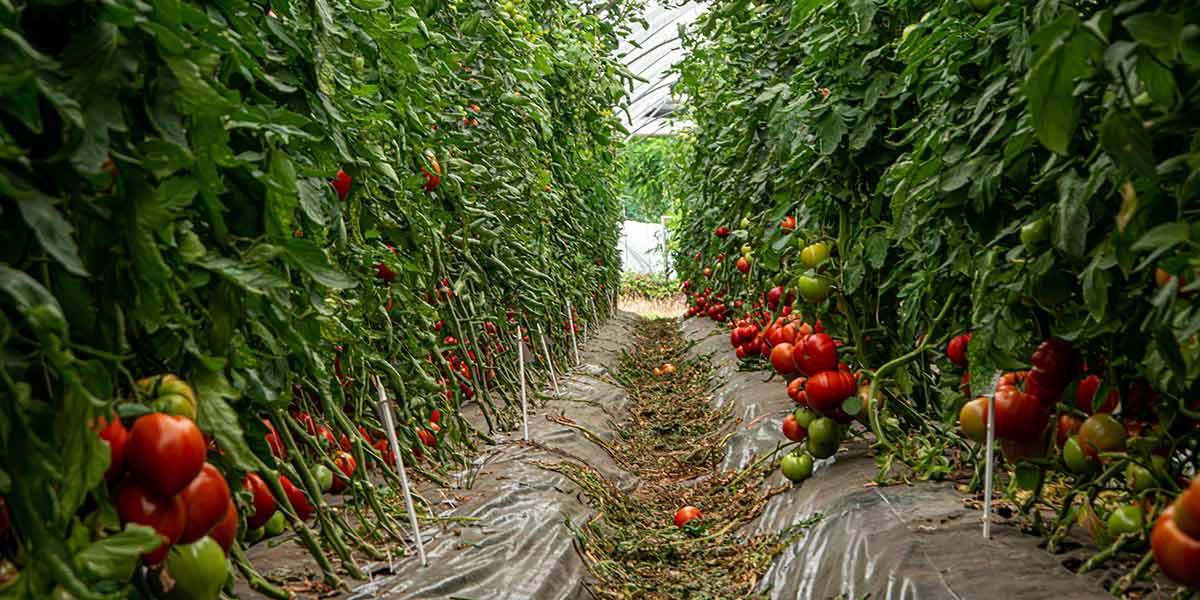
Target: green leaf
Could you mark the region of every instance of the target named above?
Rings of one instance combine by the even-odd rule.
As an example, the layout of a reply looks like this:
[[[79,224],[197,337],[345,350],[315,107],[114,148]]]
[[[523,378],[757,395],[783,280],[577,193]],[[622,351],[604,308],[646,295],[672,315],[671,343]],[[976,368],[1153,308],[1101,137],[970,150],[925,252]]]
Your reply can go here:
[[[1158,226],[1147,232],[1132,245],[1133,250],[1167,250],[1187,240],[1190,234],[1190,226],[1185,222],[1170,222]]]
[[[1054,238],[1055,246],[1069,255],[1076,257],[1082,256],[1086,248],[1086,240],[1090,222],[1085,183],[1072,172],[1069,172],[1058,179],[1059,201],[1057,205],[1058,215]]]
[[[1102,147],[1124,167],[1144,176],[1154,176],[1156,169],[1156,163],[1153,154],[1153,144],[1149,134],[1135,117],[1126,113],[1110,113],[1101,126],[1100,137]]]
[[[1045,147],[1059,154],[1066,154],[1079,118],[1079,103],[1074,94],[1076,80],[1085,77],[1092,72],[1091,62],[1099,49],[1099,44],[1092,34],[1078,30],[1074,25],[1079,21],[1074,12],[1068,12],[1049,28],[1062,28],[1068,31],[1050,41],[1034,63],[1026,79],[1024,88],[1026,93],[1028,106],[1038,138]]]
[[[863,400],[856,394],[854,394],[842,401],[842,410],[848,414],[855,415],[861,411],[863,407]]]
[[[211,434],[215,437],[226,458],[230,460],[239,468],[246,471],[260,471],[265,467],[246,443],[237,413],[225,400],[238,398],[237,390],[232,387],[220,372],[201,370],[189,374],[188,380],[193,386],[197,396],[197,424],[201,430]]]
[[[1104,319],[1109,297],[1109,289],[1113,281],[1113,276],[1106,270],[1100,268],[1098,262],[1094,261],[1084,270],[1082,280],[1084,303],[1094,319],[1100,321]]]
[[[0,192],[15,199],[24,221],[33,231],[43,249],[70,273],[83,277],[89,276],[79,256],[72,226],[68,223],[55,206],[55,200],[32,186],[22,178],[0,171]]]
[[[823,155],[828,155],[833,153],[836,149],[846,131],[846,127],[839,113],[835,110],[828,110],[822,116],[815,125],[818,138],[818,151]]]
[[[126,581],[130,579],[142,553],[152,551],[162,543],[162,539],[152,527],[129,522],[121,532],[97,540],[76,554],[74,558],[75,563],[80,570],[98,579],[108,579],[120,581]]]
[[[266,187],[266,233],[274,239],[292,239],[293,229],[296,209],[300,203],[300,193],[297,187],[295,170],[292,162],[282,150],[275,149],[270,152],[270,164],[267,176],[264,180]]]
[[[1168,48],[1172,47],[1180,34],[1182,23],[1178,17],[1160,13],[1138,13],[1127,18],[1121,23],[1136,41],[1146,46],[1157,48]]]
[[[358,282],[351,277],[332,266],[323,250],[314,244],[302,238],[292,237],[286,243],[287,252],[283,255],[286,261],[305,272],[320,284],[333,289],[346,289],[355,287]]]
[[[209,255],[205,255],[197,259],[194,263],[226,278],[237,284],[250,293],[262,295],[271,289],[275,289],[287,287],[288,283],[280,274],[262,265],[248,265],[231,259]]]
[[[62,310],[55,297],[36,280],[25,273],[14,269],[0,262],[0,290],[9,296],[17,310],[39,329],[52,329],[64,334],[66,333],[66,322]]]

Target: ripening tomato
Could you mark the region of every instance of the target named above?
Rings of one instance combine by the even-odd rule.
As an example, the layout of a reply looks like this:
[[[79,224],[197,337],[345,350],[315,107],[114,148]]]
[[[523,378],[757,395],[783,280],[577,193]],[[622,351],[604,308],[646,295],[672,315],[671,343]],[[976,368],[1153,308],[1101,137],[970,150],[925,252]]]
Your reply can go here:
[[[436,159],[432,154],[426,153],[425,158],[429,168],[422,166],[421,170],[427,180],[423,187],[424,191],[431,192],[440,185],[442,172],[440,165]]]
[[[1175,514],[1175,522],[1182,531],[1192,537],[1200,539],[1200,476],[1197,476],[1173,503]]]
[[[968,402],[961,408],[959,418],[960,426],[965,436],[975,442],[986,442],[986,426],[987,398],[982,396]]]
[[[276,511],[276,502],[268,487],[259,475],[251,472],[246,474],[242,482],[243,488],[251,492],[253,512],[248,515],[247,524],[248,529],[256,529],[264,525]]]
[[[1100,413],[1087,418],[1080,427],[1078,438],[1083,451],[1093,458],[1097,457],[1099,453],[1121,451],[1125,449],[1126,431],[1124,426],[1110,414]]]
[[[996,437],[1018,441],[1027,441],[1037,436],[1044,430],[1048,417],[1035,397],[1025,393],[1014,387],[1006,387],[995,392],[994,403],[996,412],[995,431]],[[985,407],[985,419],[989,418]]]
[[[103,416],[97,418],[96,427],[99,437],[109,445],[110,463],[105,474],[105,478],[111,480],[125,472],[126,456],[126,450],[129,434],[121,420],[114,414],[110,420]]]
[[[954,336],[948,343],[946,352],[949,359],[952,363],[961,368],[966,368],[968,365],[967,351],[971,333]]]
[[[187,524],[179,542],[185,544],[193,542],[205,536],[225,515],[230,499],[230,491],[226,481],[220,472],[210,463],[206,462],[197,476],[180,493],[187,507]]]
[[[795,372],[796,368],[793,357],[793,352],[794,348],[792,344],[784,342],[776,345],[771,349],[770,358],[772,365],[778,373],[785,375]]]
[[[742,256],[737,260],[735,265],[738,271],[744,274],[749,273],[751,266],[751,259],[746,256]]]
[[[159,496],[168,497],[176,495],[199,474],[205,462],[205,444],[202,434],[193,421],[185,417],[173,416],[162,413],[153,413],[141,417],[134,422],[126,448],[128,467],[131,475]]]
[[[783,435],[788,439],[792,441],[801,441],[807,436],[807,432],[804,428],[800,426],[797,420],[793,414],[788,414],[783,421],[782,426]]]
[[[674,522],[677,527],[683,527],[692,520],[700,518],[701,514],[698,508],[689,505],[678,509],[674,517]]]
[[[801,261],[809,268],[815,268],[829,256],[829,246],[824,242],[818,242],[810,245],[803,248],[800,254]]]
[[[173,495],[165,498],[158,495],[147,485],[135,479],[126,479],[118,489],[116,497],[117,510],[122,523],[136,523],[153,528],[165,541],[154,550],[143,555],[146,563],[152,565],[161,562],[173,544],[180,538],[187,523],[187,508],[181,496]]]
[[[837,370],[839,371],[827,371],[816,373],[809,378],[805,386],[805,391],[808,405],[818,412],[830,416],[840,411],[843,401],[856,393],[857,386],[853,376],[849,372]]]
[[[1168,507],[1157,519],[1151,535],[1151,544],[1156,563],[1161,571],[1169,578],[1194,590],[1200,590],[1200,538],[1190,536],[1180,528],[1173,516],[1175,507]]]
[[[357,466],[356,461],[352,455],[346,452],[339,452],[334,461],[341,475],[335,473],[331,490],[334,493],[338,493],[345,489],[348,480],[352,477],[356,470]]]
[[[1098,413],[1112,413],[1117,407],[1119,400],[1119,393],[1115,388],[1111,388],[1105,400],[1101,406],[1095,409],[1095,396],[1102,382],[1099,376],[1089,375],[1078,382],[1075,398],[1075,407],[1089,414]]]
[[[1056,438],[1056,443],[1059,448],[1063,447],[1068,438],[1077,434],[1082,423],[1082,419],[1066,414],[1060,414],[1058,420]]]
[[[297,516],[301,521],[306,521],[313,511],[313,508],[309,502],[305,494],[290,481],[286,476],[281,474],[279,477],[279,481],[289,502],[295,511]]]
[[[218,543],[227,555],[235,540],[238,526],[238,515],[235,503],[231,499],[226,508],[223,518],[209,531],[208,536]]]
[[[796,368],[806,375],[812,375],[824,371],[836,370],[838,363],[838,351],[833,339],[825,333],[816,333],[808,336],[796,344],[793,357]]]

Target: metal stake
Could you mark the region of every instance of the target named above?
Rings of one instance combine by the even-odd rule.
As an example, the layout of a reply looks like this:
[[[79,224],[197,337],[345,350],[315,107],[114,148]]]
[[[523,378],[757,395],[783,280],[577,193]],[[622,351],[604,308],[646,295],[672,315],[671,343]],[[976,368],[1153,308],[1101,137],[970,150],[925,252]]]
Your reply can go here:
[[[995,376],[989,389],[994,390],[987,396],[988,402],[986,437],[985,497],[984,504],[983,535],[984,539],[990,539],[991,529],[991,520],[992,498],[994,478],[995,412],[995,406],[994,391],[996,383]]]
[[[557,384],[557,377],[553,363],[548,348],[542,327],[539,322],[537,326],[542,347],[547,363],[554,392],[556,397],[560,397],[560,393]]]
[[[400,476],[406,508],[408,512],[421,567],[427,566],[427,560],[412,497],[395,430],[392,409],[392,402],[387,398],[379,377],[375,377],[374,381],[379,400],[377,408],[395,458],[395,467]]]
[[[576,337],[571,303],[568,297],[566,302],[568,321],[571,336],[572,344],[574,350],[575,364],[579,364],[580,361],[578,347],[578,343]]]
[[[524,349],[520,326],[518,324],[516,334],[516,348],[518,356],[520,389],[520,395],[522,410],[524,441],[529,441],[527,403],[526,380],[524,353]]]

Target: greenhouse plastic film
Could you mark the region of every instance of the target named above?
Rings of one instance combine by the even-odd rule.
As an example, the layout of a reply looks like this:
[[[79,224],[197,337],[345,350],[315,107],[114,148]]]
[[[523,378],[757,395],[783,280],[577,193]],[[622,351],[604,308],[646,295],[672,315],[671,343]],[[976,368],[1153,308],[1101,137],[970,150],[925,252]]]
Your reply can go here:
[[[776,558],[757,587],[773,599],[818,598],[926,599],[931,598],[1106,598],[1105,587],[1116,576],[1101,570],[1075,577],[1062,564],[1070,554],[1052,555],[1039,546],[1040,538],[1023,534],[1010,523],[994,527],[992,541],[982,540],[979,510],[969,507],[950,483],[928,482],[882,487],[867,484],[878,475],[878,468],[863,442],[853,442],[833,457],[816,461],[812,478],[771,498],[761,515],[742,530],[745,535],[780,532],[819,513],[822,517]],[[722,383],[713,393],[713,406],[730,406],[741,422],[729,441],[723,468],[742,468],[786,442],[779,425],[793,405],[778,377],[765,384],[766,372],[739,372],[724,329],[694,318],[683,322],[684,335],[697,342],[690,353],[695,357],[709,356]],[[774,487],[788,484],[777,472],[767,482]]]
[[[569,460],[589,465],[622,487],[635,487],[637,479],[619,468],[605,450],[572,427],[551,421],[546,417],[561,415],[607,439],[614,437],[613,419],[621,419],[629,398],[606,372],[613,366],[624,339],[628,340],[632,318],[621,314],[600,329],[581,353],[584,363],[560,383],[565,397],[530,407],[529,428],[532,445],[520,441],[518,432],[480,456],[469,490],[423,490],[423,495],[432,501],[451,496],[458,501],[441,516],[468,517],[478,520],[453,522],[439,528],[426,525],[428,567],[422,569],[414,556],[399,560],[391,567],[391,575],[378,576],[355,590],[348,598],[430,599],[439,598],[571,600],[590,597],[585,587],[588,574],[566,522],[578,525],[595,514],[576,485],[563,476],[538,465]]]

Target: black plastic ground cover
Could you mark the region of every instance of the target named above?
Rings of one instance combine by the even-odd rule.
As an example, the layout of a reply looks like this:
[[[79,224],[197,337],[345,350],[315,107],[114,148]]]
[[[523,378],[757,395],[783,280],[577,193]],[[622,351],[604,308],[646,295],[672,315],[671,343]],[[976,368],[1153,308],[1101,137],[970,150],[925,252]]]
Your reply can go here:
[[[563,397],[530,405],[529,432],[533,445],[523,442],[519,431],[502,436],[477,459],[475,468],[462,476],[463,489],[421,491],[445,516],[468,517],[479,520],[440,527],[425,526],[428,566],[423,568],[410,556],[389,566],[374,564],[374,578],[345,597],[357,600],[369,598],[408,599],[498,599],[569,600],[591,598],[585,584],[588,573],[565,522],[580,524],[595,514],[577,486],[561,474],[541,468],[538,464],[572,460],[596,468],[603,476],[625,488],[635,487],[637,479],[616,466],[608,453],[575,429],[549,420],[547,416],[565,416],[607,439],[614,437],[613,423],[623,419],[629,401],[624,391],[607,373],[615,367],[620,350],[627,346],[636,317],[622,313],[600,327],[580,350],[581,364],[558,383]]]
[[[1015,524],[1000,519],[989,540],[982,539],[980,511],[967,505],[968,499],[947,482],[920,482],[910,485],[875,487],[867,484],[879,473],[864,444],[854,443],[842,448],[834,457],[818,461],[813,476],[801,485],[772,497],[762,515],[742,532],[778,531],[820,513],[824,517],[801,539],[777,557],[757,588],[773,599],[961,599],[1108,598],[1107,586],[1122,573],[1100,570],[1078,576],[1063,565],[1080,563],[1078,556],[1067,554],[1051,555],[1039,546],[1041,539],[1021,532]],[[782,420],[794,406],[779,378],[766,382],[767,372],[740,372],[728,341],[728,331],[707,320],[691,319],[682,323],[685,337],[696,342],[691,356],[709,356],[720,384],[713,395],[713,406],[733,405],[732,415],[742,420],[728,443],[724,468],[739,468],[786,441],[781,432]],[[768,482],[779,486],[784,480],[777,471]]]

